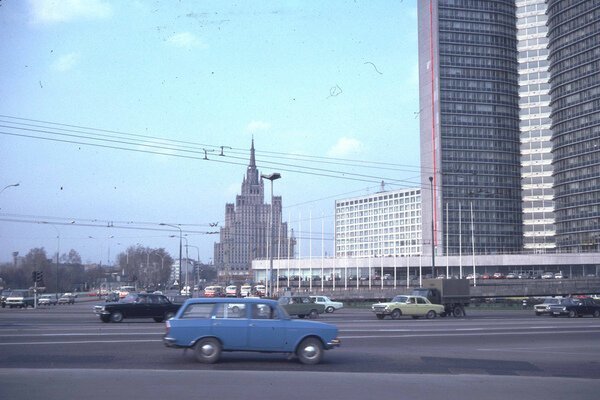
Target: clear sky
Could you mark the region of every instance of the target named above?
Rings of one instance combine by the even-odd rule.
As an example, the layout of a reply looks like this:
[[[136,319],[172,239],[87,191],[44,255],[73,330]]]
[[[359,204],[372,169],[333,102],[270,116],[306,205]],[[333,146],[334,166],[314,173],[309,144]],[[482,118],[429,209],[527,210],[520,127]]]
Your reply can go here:
[[[415,0],[240,1],[0,0],[0,190],[12,184],[0,193],[0,263],[11,260],[13,250],[25,255],[31,248],[44,247],[50,256],[75,249],[85,262],[106,262],[130,245],[166,248],[174,257],[178,257],[178,230],[158,224],[181,225],[190,247],[190,257],[210,262],[218,235],[210,234],[223,225],[225,203],[235,201],[248,163],[252,137],[255,142],[257,165],[261,173],[280,172],[283,178],[274,182],[274,194],[283,196],[283,217],[301,240],[300,256],[332,254],[334,200],[377,192],[383,179],[387,189],[419,186],[417,14]]]

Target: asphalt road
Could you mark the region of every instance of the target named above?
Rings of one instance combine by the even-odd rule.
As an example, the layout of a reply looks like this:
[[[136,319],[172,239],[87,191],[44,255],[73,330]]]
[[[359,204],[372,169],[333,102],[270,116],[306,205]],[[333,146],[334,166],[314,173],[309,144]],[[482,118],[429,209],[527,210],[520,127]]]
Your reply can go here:
[[[93,302],[79,302],[75,305],[28,309],[0,309],[0,399],[50,399],[119,397],[158,399],[179,397],[245,399],[259,397],[269,399],[430,399],[560,399],[597,399],[600,386],[600,319],[535,317],[532,311],[468,311],[467,318],[377,320],[368,310],[346,309],[322,316],[320,320],[338,325],[342,347],[326,352],[323,364],[306,366],[281,354],[224,353],[220,362],[214,365],[197,364],[190,352],[165,348],[161,341],[164,325],[149,320],[127,320],[119,324],[103,324],[92,312]]]

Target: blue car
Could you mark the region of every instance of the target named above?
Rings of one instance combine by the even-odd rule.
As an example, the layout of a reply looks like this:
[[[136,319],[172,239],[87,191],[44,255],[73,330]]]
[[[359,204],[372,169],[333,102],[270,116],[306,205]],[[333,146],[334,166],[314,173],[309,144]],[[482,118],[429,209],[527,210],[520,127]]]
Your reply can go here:
[[[318,364],[322,359],[324,350],[331,349],[340,345],[337,326],[313,321],[292,320],[285,310],[274,300],[255,298],[193,298],[186,301],[174,317],[166,321],[166,333],[162,339],[166,347],[193,349],[197,361],[204,363],[214,363],[218,361],[222,351],[280,352],[296,356],[302,364]]]

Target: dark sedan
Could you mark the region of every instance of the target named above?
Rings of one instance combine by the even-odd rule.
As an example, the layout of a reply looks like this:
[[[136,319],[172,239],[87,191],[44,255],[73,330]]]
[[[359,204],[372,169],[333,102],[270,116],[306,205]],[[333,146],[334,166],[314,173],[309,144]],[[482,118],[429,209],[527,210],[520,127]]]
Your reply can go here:
[[[566,299],[563,299],[560,304],[554,304],[549,306],[549,314],[554,317],[561,316],[567,316],[572,318],[577,317],[581,317],[585,315],[590,315],[594,317],[600,317],[600,304],[590,298],[570,298]]]
[[[94,307],[94,311],[100,318],[102,322],[120,322],[126,318],[152,318],[157,322],[161,322],[174,316],[182,304],[173,303],[164,295],[144,293],[137,293],[135,294],[130,294],[120,301],[116,303],[108,303],[104,305],[98,305]]]

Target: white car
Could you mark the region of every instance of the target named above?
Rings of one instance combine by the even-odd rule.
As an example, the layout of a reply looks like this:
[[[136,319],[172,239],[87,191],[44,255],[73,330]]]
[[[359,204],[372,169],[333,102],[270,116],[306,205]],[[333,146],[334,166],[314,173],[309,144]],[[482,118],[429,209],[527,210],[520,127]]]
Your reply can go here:
[[[325,312],[327,313],[331,313],[344,307],[342,302],[337,302],[330,300],[330,298],[326,296],[310,296],[314,301],[315,303],[319,304],[323,304],[325,307]]]

